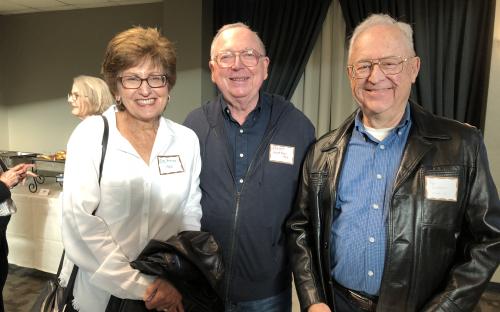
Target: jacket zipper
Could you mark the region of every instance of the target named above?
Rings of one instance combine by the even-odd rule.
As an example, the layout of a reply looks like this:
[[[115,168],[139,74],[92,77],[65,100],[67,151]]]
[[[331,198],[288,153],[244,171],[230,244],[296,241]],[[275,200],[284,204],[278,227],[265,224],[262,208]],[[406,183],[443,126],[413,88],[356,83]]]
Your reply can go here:
[[[254,157],[251,161],[247,170],[244,177],[243,183],[241,187],[241,191],[236,191],[236,203],[232,234],[231,241],[231,245],[229,255],[229,260],[227,274],[226,278],[225,293],[225,299],[226,307],[229,303],[229,292],[232,276],[232,270],[233,264],[234,252],[236,245],[236,239],[238,227],[238,220],[240,204],[241,195],[245,186],[248,175],[252,168],[255,161],[260,155],[261,151],[265,145],[266,147],[268,142],[271,140],[274,135],[276,127],[273,127],[261,141],[258,147]]]
[[[240,203],[240,197],[241,193],[237,191],[236,196],[236,203],[234,220],[233,225],[233,230],[232,232],[233,234],[231,238],[231,244],[229,256],[229,260],[226,281],[225,294],[225,299],[226,305],[228,305],[230,301],[229,300],[229,290],[231,282],[233,261],[235,245],[236,245],[236,239],[237,225]]]

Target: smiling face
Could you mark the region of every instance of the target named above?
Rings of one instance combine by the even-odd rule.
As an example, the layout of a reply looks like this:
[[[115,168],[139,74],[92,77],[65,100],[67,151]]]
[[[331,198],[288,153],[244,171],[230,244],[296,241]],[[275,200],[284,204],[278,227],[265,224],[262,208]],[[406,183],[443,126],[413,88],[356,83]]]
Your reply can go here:
[[[256,66],[245,66],[237,56],[233,66],[226,68],[222,68],[213,59],[209,63],[212,80],[217,86],[222,93],[226,101],[233,105],[256,105],[258,100],[258,94],[264,80],[267,79],[269,60],[267,57],[261,57]],[[238,52],[248,49],[253,49],[262,55],[264,54],[254,33],[247,29],[238,27],[236,28],[230,28],[221,33],[214,45],[215,54],[226,51]]]
[[[124,88],[120,81],[117,84],[117,98],[121,100],[126,109],[126,113],[138,120],[145,122],[150,122],[158,120],[166,106],[169,93],[168,88],[168,84],[162,87],[155,88],[151,88],[146,81],[142,81],[141,86],[137,89],[128,89]],[[119,76],[124,77],[133,76],[141,79],[145,79],[153,75],[163,75],[164,72],[161,66],[155,65],[148,59],[147,59],[139,63],[139,65],[124,70]]]
[[[415,82],[420,66],[420,61],[418,57],[409,58],[414,54],[405,43],[404,35],[395,25],[376,25],[360,33],[353,43],[349,60],[349,64],[354,64],[361,61],[374,60],[391,56],[399,56],[410,59],[403,63],[403,69],[401,73],[393,75],[385,75],[380,69],[378,65],[374,66],[372,71],[368,77],[361,79],[350,77],[352,93],[363,113],[363,123],[369,127],[380,128],[386,128],[396,126],[402,117],[411,91],[411,85]]]

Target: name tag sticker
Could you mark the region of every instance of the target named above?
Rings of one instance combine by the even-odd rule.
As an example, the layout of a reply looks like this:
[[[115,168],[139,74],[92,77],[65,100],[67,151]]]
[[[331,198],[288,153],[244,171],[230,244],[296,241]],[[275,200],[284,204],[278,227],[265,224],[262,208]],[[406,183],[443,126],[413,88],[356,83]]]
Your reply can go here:
[[[269,159],[270,162],[282,163],[292,165],[294,164],[294,155],[295,147],[291,146],[278,145],[274,144],[270,144]]]
[[[425,195],[427,199],[434,200],[450,201],[457,202],[458,182],[458,177],[452,177],[430,176],[425,176]]]
[[[177,173],[185,172],[179,155],[174,155],[172,156],[159,156],[157,157],[158,161],[159,171],[161,175]]]

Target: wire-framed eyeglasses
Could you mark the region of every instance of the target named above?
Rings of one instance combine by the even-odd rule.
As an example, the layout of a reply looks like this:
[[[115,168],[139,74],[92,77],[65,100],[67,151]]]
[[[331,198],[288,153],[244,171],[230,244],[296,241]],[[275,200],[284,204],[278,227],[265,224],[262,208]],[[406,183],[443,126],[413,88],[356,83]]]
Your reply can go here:
[[[375,65],[378,65],[380,70],[386,75],[395,75],[401,73],[403,69],[403,64],[414,57],[407,57],[405,58],[398,56],[385,57],[385,58],[369,60],[364,60],[347,66],[350,76],[357,79],[363,79],[369,77]]]
[[[240,62],[244,65],[248,67],[252,67],[257,65],[260,59],[266,55],[262,55],[254,49],[247,49],[239,51],[224,51],[217,53],[214,60],[220,67],[225,68],[232,67],[235,63],[237,57],[239,57]]]
[[[69,93],[68,93],[67,97],[67,101],[70,102],[74,102],[81,96],[77,93],[75,92],[71,92]]]
[[[163,75],[152,75],[145,78],[141,78],[137,76],[126,76],[118,77],[120,82],[125,89],[137,89],[141,87],[143,81],[146,81],[149,87],[154,88],[158,88],[163,87],[167,85],[167,77],[164,73]]]

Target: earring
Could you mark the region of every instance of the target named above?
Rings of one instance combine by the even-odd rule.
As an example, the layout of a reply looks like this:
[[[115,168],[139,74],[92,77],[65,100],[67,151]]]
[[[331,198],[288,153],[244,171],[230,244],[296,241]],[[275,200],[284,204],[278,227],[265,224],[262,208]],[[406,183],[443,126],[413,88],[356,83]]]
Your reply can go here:
[[[125,107],[122,102],[120,97],[116,97],[115,102],[116,100],[116,106],[119,111],[124,111],[125,109]]]

